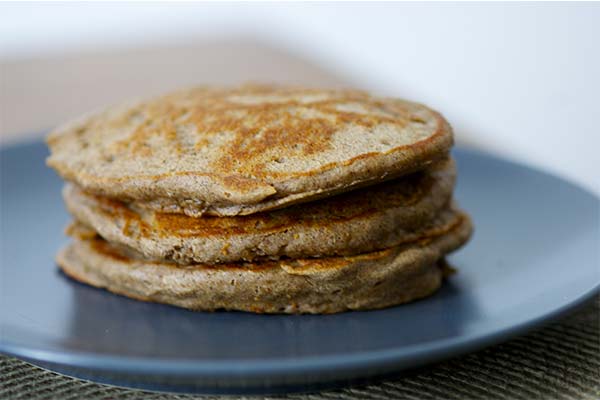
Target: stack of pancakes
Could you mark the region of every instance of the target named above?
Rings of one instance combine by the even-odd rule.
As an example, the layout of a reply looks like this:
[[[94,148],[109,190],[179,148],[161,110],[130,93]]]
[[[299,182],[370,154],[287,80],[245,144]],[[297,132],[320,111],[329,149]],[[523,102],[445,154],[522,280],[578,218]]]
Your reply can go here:
[[[422,105],[398,99],[376,98],[355,90],[326,90],[273,86],[244,86],[232,88],[194,88],[93,113],[56,129],[47,139],[51,152],[48,162],[67,182],[63,192],[66,205],[75,220],[67,230],[75,240],[56,257],[65,274],[83,282],[137,299],[166,303],[197,310],[229,309],[273,313],[325,313],[386,307],[430,295],[440,286],[445,271],[444,255],[464,244],[472,231],[468,216],[456,208],[451,197],[457,173],[449,152],[453,142],[451,128],[442,116]]]

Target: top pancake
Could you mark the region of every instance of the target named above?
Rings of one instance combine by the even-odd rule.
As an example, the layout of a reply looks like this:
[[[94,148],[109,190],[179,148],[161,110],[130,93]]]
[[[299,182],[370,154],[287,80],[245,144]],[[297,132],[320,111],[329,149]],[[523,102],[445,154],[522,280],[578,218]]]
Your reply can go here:
[[[115,107],[83,117],[56,129],[47,139],[51,152],[48,163],[66,179],[75,182],[87,192],[133,202],[165,212],[178,212],[197,217],[205,213],[216,215],[245,215],[331,195],[399,176],[421,169],[446,155],[452,144],[452,132],[447,122],[436,112],[424,106],[403,100],[373,97],[363,92],[348,90],[330,90],[266,86],[243,86],[235,88],[194,88],[173,93],[158,98]]]

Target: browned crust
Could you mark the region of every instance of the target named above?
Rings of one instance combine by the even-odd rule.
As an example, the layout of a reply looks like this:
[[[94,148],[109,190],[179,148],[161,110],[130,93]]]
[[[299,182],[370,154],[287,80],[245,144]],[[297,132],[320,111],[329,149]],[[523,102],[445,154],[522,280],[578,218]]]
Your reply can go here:
[[[153,259],[168,259],[184,265],[194,261],[211,263],[285,257],[299,258],[357,254],[394,246],[431,235],[458,218],[457,212],[448,208],[455,177],[455,169],[452,160],[447,160],[430,169],[390,182],[323,200],[276,211],[236,217],[190,217],[180,214],[166,214],[133,209],[118,201],[87,194],[71,185],[65,186],[64,197],[68,209],[76,219],[98,231],[107,240],[127,246]]]
[[[82,282],[137,299],[170,304],[195,310],[231,309],[254,312],[277,313],[331,313],[352,310],[383,308],[417,299],[429,295],[439,287],[443,273],[437,262],[447,253],[461,246],[471,234],[470,219],[465,215],[462,223],[450,232],[429,241],[357,256],[320,259],[286,260],[256,264],[237,264],[216,266],[200,265],[181,267],[169,264],[132,259],[120,254],[107,243],[97,239],[75,242],[59,253],[56,260],[66,274]]]
[[[137,174],[117,177],[85,172],[81,168],[73,169],[65,159],[55,157],[61,136],[68,132],[77,132],[78,126],[85,126],[85,120],[51,134],[47,140],[53,153],[48,160],[48,165],[53,167],[66,179],[75,182],[89,192],[104,196],[148,202],[155,199],[150,204],[165,211],[184,212],[190,215],[205,213],[217,215],[244,215],[318,198],[400,176],[417,170],[446,155],[453,142],[451,128],[445,119],[438,113],[423,106],[399,102],[398,104],[410,104],[428,115],[435,123],[435,129],[425,138],[409,144],[396,146],[386,151],[371,151],[343,160],[324,163],[309,170],[290,173],[283,171],[252,170],[252,158],[238,160],[243,165],[249,164],[240,170],[245,173],[225,173],[226,169],[222,166],[212,169],[219,172],[192,170],[145,175]],[[385,99],[375,100],[363,94],[354,96],[367,104],[372,100],[391,107],[396,100]],[[191,200],[200,204],[193,207],[186,202]],[[310,150],[305,157],[311,157]]]

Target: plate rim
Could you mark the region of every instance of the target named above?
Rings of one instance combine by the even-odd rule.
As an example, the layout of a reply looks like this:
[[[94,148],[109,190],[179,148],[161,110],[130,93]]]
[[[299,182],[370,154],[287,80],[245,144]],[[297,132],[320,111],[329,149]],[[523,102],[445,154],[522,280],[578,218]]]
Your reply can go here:
[[[123,374],[168,375],[206,377],[228,377],[242,372],[247,377],[272,376],[274,371],[284,372],[280,375],[294,375],[309,371],[314,372],[335,370],[340,372],[368,368],[384,369],[408,363],[412,366],[424,365],[433,360],[439,360],[463,354],[511,339],[558,319],[585,304],[600,292],[600,282],[572,301],[549,312],[532,319],[491,332],[469,337],[463,336],[435,341],[431,343],[359,352],[348,354],[344,353],[324,356],[307,356],[291,359],[212,360],[130,357],[114,355],[100,355],[89,352],[73,351],[66,353],[24,347],[7,341],[0,340],[0,352],[12,356],[38,362],[61,365],[89,370],[118,372]],[[414,364],[415,359],[421,361]]]

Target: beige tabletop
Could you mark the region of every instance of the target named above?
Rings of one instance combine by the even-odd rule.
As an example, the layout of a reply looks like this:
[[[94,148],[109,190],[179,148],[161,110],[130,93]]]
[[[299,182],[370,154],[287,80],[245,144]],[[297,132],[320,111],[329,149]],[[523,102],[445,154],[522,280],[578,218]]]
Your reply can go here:
[[[40,59],[0,60],[0,143],[6,143],[39,135],[66,120],[88,111],[125,99],[155,94],[187,85],[200,84],[233,84],[241,82],[274,82],[333,87],[353,86],[353,82],[341,79],[335,73],[288,52],[254,40],[233,38],[207,41],[201,41],[173,46],[69,53]]]

